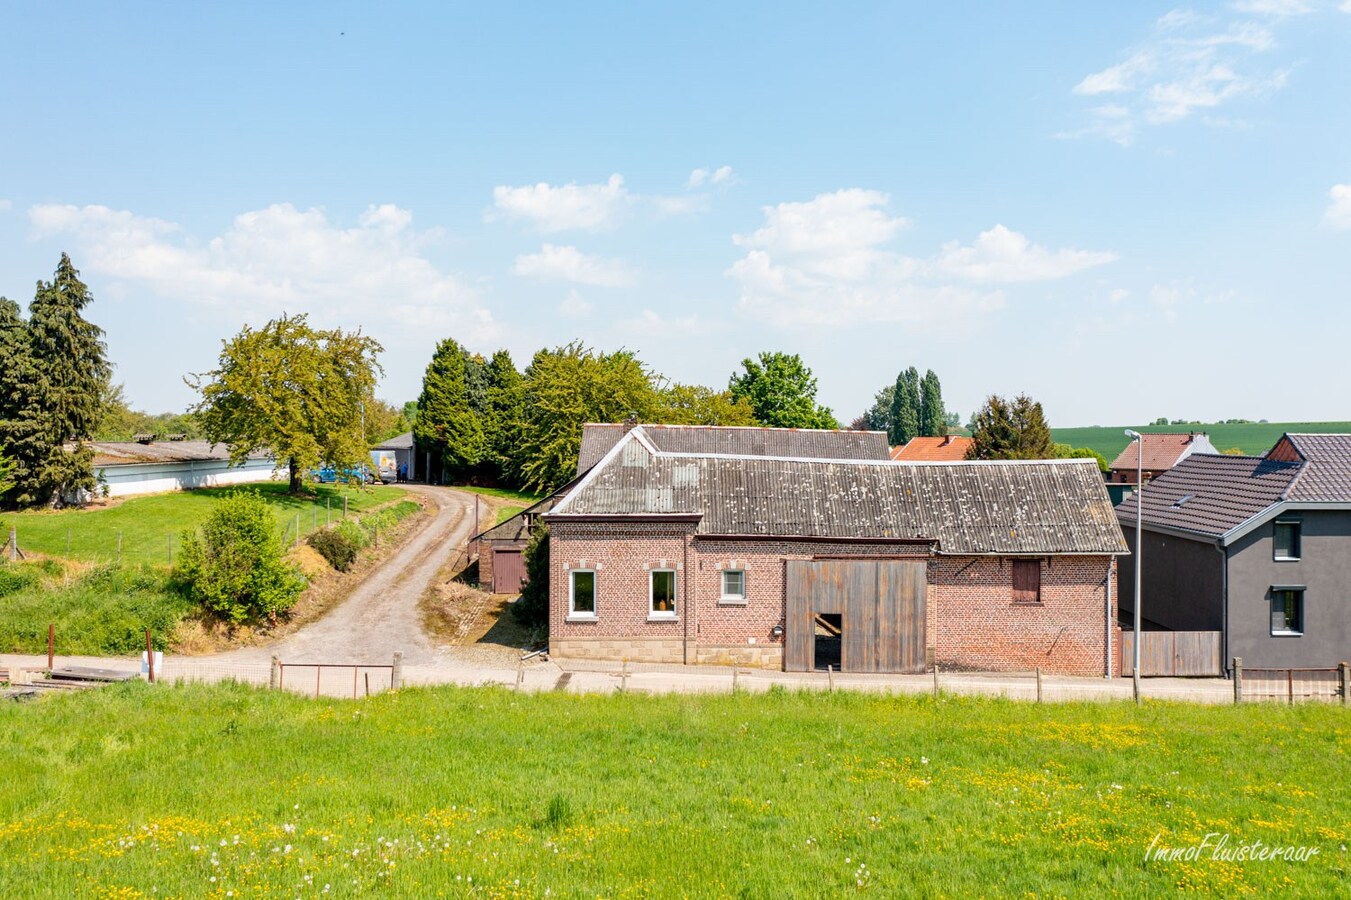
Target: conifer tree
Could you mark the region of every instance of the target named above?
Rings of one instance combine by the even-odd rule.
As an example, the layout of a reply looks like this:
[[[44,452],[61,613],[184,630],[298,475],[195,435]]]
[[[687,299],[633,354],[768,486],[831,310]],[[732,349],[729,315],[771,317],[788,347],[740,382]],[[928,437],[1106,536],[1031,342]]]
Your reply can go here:
[[[920,424],[919,433],[924,436],[941,436],[947,434],[946,413],[942,397],[941,385],[935,373],[931,369],[926,372],[921,384]]]
[[[424,375],[423,388],[418,401],[418,415],[414,429],[415,438],[421,446],[434,453],[442,462],[450,478],[461,477],[482,459],[485,451],[485,436],[479,418],[471,407],[466,379],[467,355],[455,340],[448,338],[439,343]]]
[[[892,446],[901,446],[920,433],[920,381],[917,369],[913,366],[899,373],[894,390],[890,440]]]
[[[487,364],[486,407],[483,424],[486,446],[485,460],[492,466],[494,476],[519,484],[519,462],[516,457],[524,415],[524,388],[522,379],[507,349],[497,350]]]
[[[1057,455],[1041,405],[1025,395],[1020,395],[1011,402],[997,395],[991,395],[984,406],[973,416],[972,444],[967,454],[967,459],[1052,459]]]

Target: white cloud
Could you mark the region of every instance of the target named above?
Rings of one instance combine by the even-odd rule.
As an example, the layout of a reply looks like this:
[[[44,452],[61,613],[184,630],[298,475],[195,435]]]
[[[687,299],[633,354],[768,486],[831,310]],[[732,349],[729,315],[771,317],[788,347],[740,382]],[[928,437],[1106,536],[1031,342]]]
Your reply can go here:
[[[528,220],[542,231],[549,232],[568,230],[597,230],[613,226],[634,200],[625,187],[622,176],[615,173],[603,184],[571,184],[555,186],[543,182],[521,187],[498,186],[493,189],[494,207],[499,213],[509,218]]]
[[[1234,4],[1233,11],[1263,17],[1264,21],[1240,20],[1222,21],[1177,9],[1158,19],[1145,42],[1127,51],[1122,61],[1084,77],[1071,90],[1082,97],[1111,97],[1111,103],[1087,108],[1089,124],[1057,134],[1062,138],[1104,138],[1125,146],[1133,142],[1141,125],[1161,125],[1186,120],[1199,111],[1208,112],[1240,100],[1265,97],[1284,88],[1289,78],[1289,66],[1272,65],[1263,58],[1278,46],[1274,29],[1283,19],[1310,11],[1308,4],[1294,0],[1257,0]],[[1207,116],[1201,120],[1208,125],[1235,124],[1233,117]]]
[[[1327,225],[1340,230],[1351,229],[1351,184],[1338,184],[1333,186],[1329,192],[1331,202],[1324,214],[1324,221]]]
[[[711,329],[710,325],[694,315],[681,317],[665,317],[650,309],[644,309],[639,316],[619,322],[618,327],[623,332],[645,337],[667,337],[701,335],[707,333]]]
[[[908,257],[887,247],[907,222],[886,212],[887,195],[875,191],[851,189],[816,196],[813,200],[764,208],[765,226],[748,235],[734,235],[733,241],[749,251],[726,272],[739,283],[741,312],[782,326],[829,327],[870,322],[895,322],[931,328],[960,330],[971,319],[1001,307],[1007,302],[1001,290],[973,286],[1056,279],[1115,259],[1114,254],[1072,250],[1051,251],[1000,225],[982,234],[970,248],[949,242],[934,259]]]
[[[715,169],[697,168],[691,172],[687,181],[687,188],[692,189],[702,188],[706,185],[711,186],[727,185],[735,182],[735,177],[731,166],[724,165]]]
[[[1345,13],[1351,13],[1351,0],[1346,0],[1339,6],[1339,10]]]
[[[178,224],[104,206],[38,205],[28,211],[35,237],[69,236],[75,239],[82,267],[172,300],[215,307],[250,320],[271,318],[283,312],[310,312],[317,323],[384,330],[392,322],[409,335],[454,329],[457,337],[476,343],[490,339],[497,331],[490,314],[481,304],[477,292],[437,268],[421,254],[430,233],[413,230],[411,213],[392,205],[371,206],[360,216],[357,227],[344,228],[331,222],[322,209],[299,210],[287,203],[239,214],[222,234],[203,243],[185,234]]]
[[[568,318],[577,318],[585,316],[593,310],[593,305],[582,297],[574,288],[569,291],[559,307],[559,313]]]
[[[621,261],[594,256],[583,253],[573,246],[556,246],[545,242],[540,252],[517,256],[513,270],[516,275],[547,280],[560,280],[595,286],[614,287],[632,284],[636,276]]]

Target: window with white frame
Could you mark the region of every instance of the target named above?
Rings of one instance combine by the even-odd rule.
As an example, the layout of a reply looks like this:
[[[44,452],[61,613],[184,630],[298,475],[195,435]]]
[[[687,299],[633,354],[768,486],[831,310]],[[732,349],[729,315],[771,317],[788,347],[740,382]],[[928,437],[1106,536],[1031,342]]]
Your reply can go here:
[[[675,617],[677,613],[676,580],[676,571],[671,569],[655,569],[650,572],[650,616],[655,617]]]
[[[1304,589],[1300,588],[1272,588],[1271,593],[1271,635],[1296,636],[1303,634]]]
[[[732,603],[744,603],[746,599],[746,574],[744,569],[726,569],[721,572],[721,602]]]
[[[1273,535],[1274,539],[1273,543],[1274,559],[1278,561],[1292,561],[1299,560],[1301,555],[1300,540],[1301,522],[1297,519],[1287,519],[1274,522]]]
[[[594,570],[585,570],[577,569],[570,572],[570,600],[569,613],[570,617],[583,618],[594,618],[596,614],[596,574]]]

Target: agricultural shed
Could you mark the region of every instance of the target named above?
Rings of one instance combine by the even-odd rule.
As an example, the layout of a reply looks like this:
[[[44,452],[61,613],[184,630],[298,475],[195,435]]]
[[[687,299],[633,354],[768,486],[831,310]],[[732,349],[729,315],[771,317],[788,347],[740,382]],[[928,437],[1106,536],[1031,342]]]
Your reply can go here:
[[[276,463],[269,452],[252,453],[240,466],[230,466],[228,449],[225,445],[193,440],[92,442],[94,474],[107,486],[109,496],[126,496],[207,487],[268,481],[273,479]]]

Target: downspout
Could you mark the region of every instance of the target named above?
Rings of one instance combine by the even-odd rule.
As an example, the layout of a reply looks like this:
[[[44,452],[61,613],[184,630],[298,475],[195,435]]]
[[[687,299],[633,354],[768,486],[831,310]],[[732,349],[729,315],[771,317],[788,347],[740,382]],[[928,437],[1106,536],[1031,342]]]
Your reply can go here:
[[[1116,555],[1111,555],[1106,582],[1105,603],[1105,679],[1110,680],[1112,676],[1111,669],[1112,658],[1111,654],[1112,644],[1111,640],[1112,620],[1112,583],[1116,565]]]
[[[684,665],[689,665],[689,634],[691,621],[694,617],[697,606],[690,590],[689,553],[691,538],[690,534],[684,534],[682,538],[683,565],[684,579],[684,602],[687,607],[686,615],[683,616],[683,646],[682,653]]]
[[[1223,538],[1216,541],[1215,549],[1221,554],[1222,595],[1221,666],[1223,671],[1227,676],[1232,676],[1230,669],[1230,658],[1228,654],[1228,621],[1229,617],[1228,598],[1227,548],[1223,544]]]

